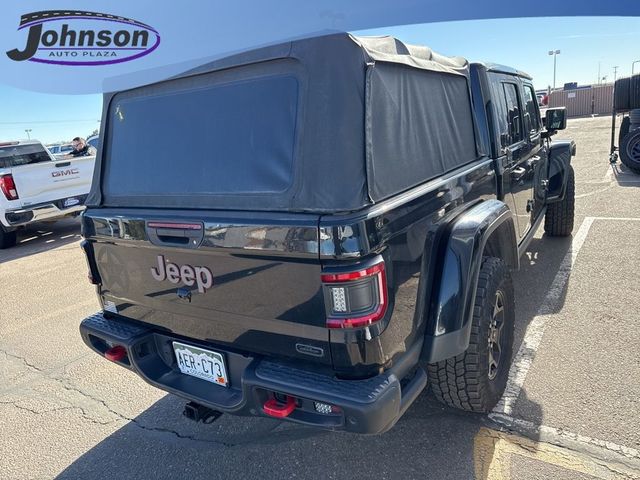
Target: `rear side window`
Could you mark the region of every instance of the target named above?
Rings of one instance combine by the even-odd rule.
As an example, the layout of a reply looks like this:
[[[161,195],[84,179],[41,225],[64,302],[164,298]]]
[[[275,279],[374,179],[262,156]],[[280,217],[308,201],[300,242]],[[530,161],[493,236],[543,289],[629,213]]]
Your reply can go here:
[[[204,196],[272,193],[283,192],[291,186],[293,164],[298,98],[298,81],[294,76],[278,75],[217,84],[208,77],[179,79],[132,95],[116,96],[111,103],[109,114],[109,136],[103,189],[106,197],[132,198],[140,197],[155,198],[157,206],[198,206],[195,198]]]
[[[503,83],[504,94],[507,112],[508,136],[507,145],[511,145],[523,140],[522,123],[522,113],[518,96],[517,86],[512,83]]]
[[[0,168],[9,168],[38,163],[51,161],[51,158],[42,145],[38,144],[32,144],[28,145],[20,145],[0,147]]]
[[[524,139],[522,119],[522,110],[518,92],[518,87],[514,82],[504,81],[510,77],[495,73],[489,73],[489,78],[493,104],[495,113],[495,128],[498,135],[501,147],[508,147]]]
[[[503,85],[495,74],[489,74],[492,101],[495,114],[495,126],[496,132],[500,139],[500,146],[505,147],[509,146],[509,128],[506,101],[503,88]]]

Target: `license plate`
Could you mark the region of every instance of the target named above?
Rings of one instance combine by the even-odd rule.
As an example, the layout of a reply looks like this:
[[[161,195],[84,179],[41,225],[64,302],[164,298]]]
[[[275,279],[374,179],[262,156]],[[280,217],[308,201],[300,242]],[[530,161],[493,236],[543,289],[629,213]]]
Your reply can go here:
[[[64,207],[68,207],[76,205],[80,203],[80,201],[79,199],[74,197],[71,197],[64,200]]]
[[[219,353],[184,344],[177,342],[173,342],[173,346],[179,370],[184,374],[196,377],[221,386],[228,386],[228,380],[223,356]]]

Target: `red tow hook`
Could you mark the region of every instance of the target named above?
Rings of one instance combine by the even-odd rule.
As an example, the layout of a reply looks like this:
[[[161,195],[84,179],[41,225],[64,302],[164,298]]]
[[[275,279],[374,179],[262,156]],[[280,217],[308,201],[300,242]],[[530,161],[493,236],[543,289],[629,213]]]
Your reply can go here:
[[[113,362],[116,362],[121,360],[127,356],[126,348],[120,345],[116,345],[108,349],[104,354],[105,358]]]
[[[296,403],[294,398],[290,396],[286,396],[286,404],[281,404],[276,398],[272,398],[267,401],[263,406],[264,411],[267,415],[278,418],[284,418],[290,415],[296,407]]]

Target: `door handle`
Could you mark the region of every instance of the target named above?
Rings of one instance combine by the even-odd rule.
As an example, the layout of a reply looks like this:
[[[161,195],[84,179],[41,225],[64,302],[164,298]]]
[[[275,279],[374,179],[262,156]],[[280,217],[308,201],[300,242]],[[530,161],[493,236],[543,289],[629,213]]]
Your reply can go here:
[[[62,163],[57,163],[56,162],[55,167],[59,168],[60,167],[65,167],[70,165],[72,163],[70,162],[60,162]]]
[[[539,163],[541,159],[541,157],[537,155],[536,155],[527,160],[527,165],[531,167],[533,167]]]
[[[196,248],[201,242],[204,236],[204,231],[202,223],[178,222],[156,222],[152,221],[146,223],[147,234],[150,242],[155,245],[162,246],[171,246],[187,248]]]
[[[511,172],[511,176],[513,180],[518,181],[522,180],[526,175],[528,170],[522,167],[515,167]]]

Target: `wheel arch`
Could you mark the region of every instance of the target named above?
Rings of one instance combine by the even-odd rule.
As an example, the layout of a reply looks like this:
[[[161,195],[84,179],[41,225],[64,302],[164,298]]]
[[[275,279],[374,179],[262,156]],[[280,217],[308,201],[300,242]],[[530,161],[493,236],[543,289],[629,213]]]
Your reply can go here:
[[[572,140],[555,141],[551,144],[548,155],[549,160],[548,171],[548,188],[546,204],[561,202],[564,198],[566,192],[567,176],[567,171],[570,165],[572,156],[576,156],[576,143]]]
[[[487,255],[500,258],[512,269],[519,269],[519,261],[516,232],[513,214],[505,203],[498,200],[487,200],[474,206],[454,219],[449,226],[448,234],[444,236],[440,259],[435,275],[426,325],[425,340],[421,358],[429,363],[452,357],[464,352],[469,344],[471,320],[480,269],[483,257]]]

